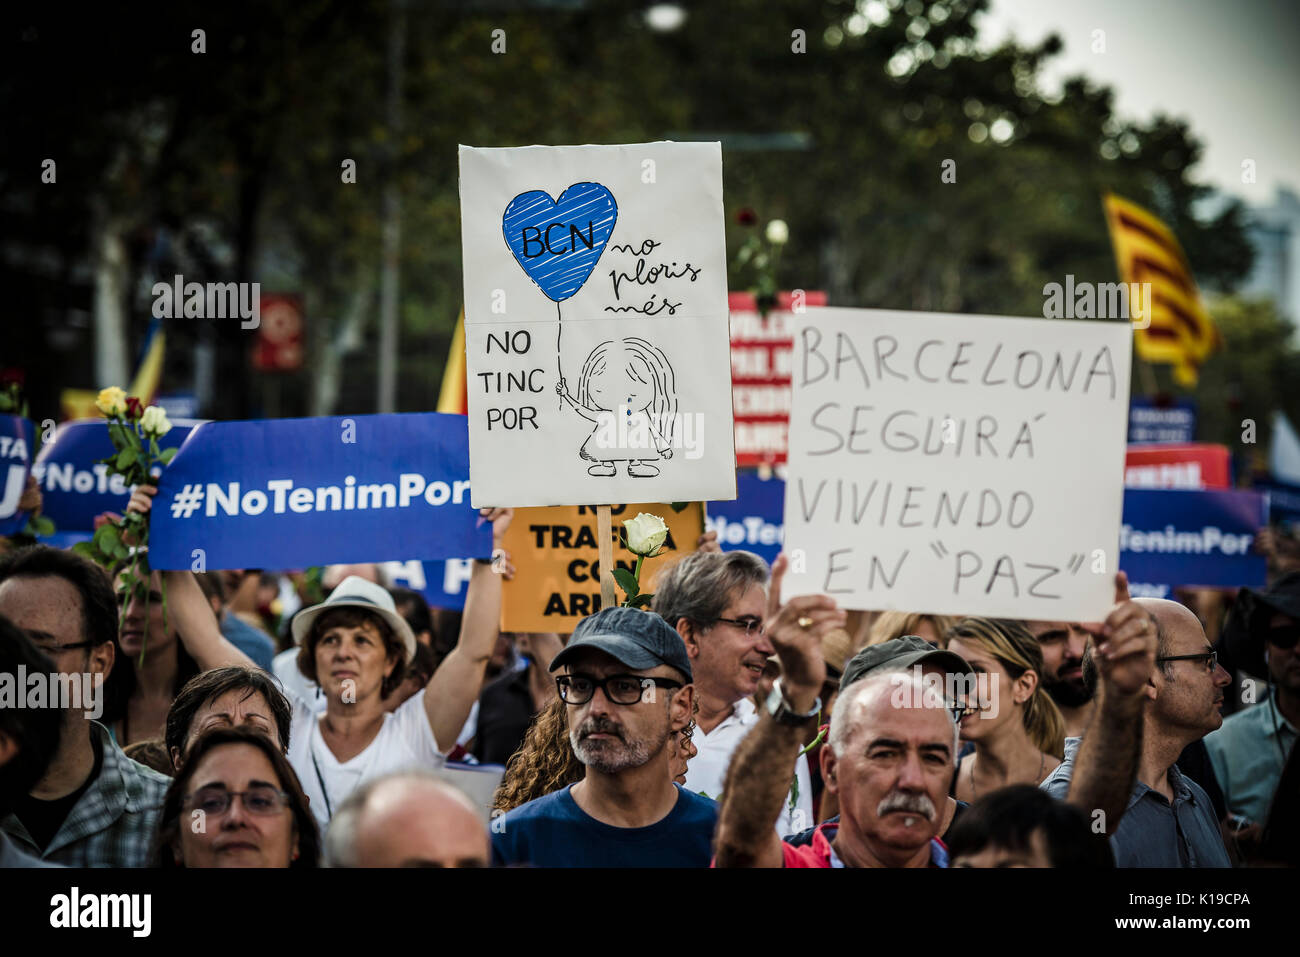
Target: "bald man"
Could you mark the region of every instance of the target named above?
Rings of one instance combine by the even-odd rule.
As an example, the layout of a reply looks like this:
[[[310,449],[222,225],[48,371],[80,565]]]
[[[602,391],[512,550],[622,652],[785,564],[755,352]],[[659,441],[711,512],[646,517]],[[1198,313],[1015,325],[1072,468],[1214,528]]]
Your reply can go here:
[[[1083,664],[1083,679],[1097,695],[1097,707],[1084,737],[1066,740],[1065,760],[1041,786],[1056,797],[1066,798],[1077,767],[1094,780],[1108,779],[1121,798],[1127,785],[1127,802],[1112,803],[1098,790],[1092,816],[1109,834],[1118,867],[1230,867],[1211,800],[1197,784],[1181,774],[1175,763],[1183,749],[1220,726],[1223,690],[1232,680],[1218,662],[1196,614],[1176,602],[1153,599],[1128,600],[1125,581],[1122,623],[1112,630],[1095,630]],[[1111,660],[1123,642],[1139,642],[1151,629],[1155,632],[1154,665],[1145,675],[1137,668],[1116,676]],[[1109,734],[1107,730],[1128,725],[1138,734]],[[1071,793],[1073,803],[1080,804],[1079,795]]]
[[[464,792],[430,772],[413,771],[396,773],[376,778],[354,792],[333,816],[325,838],[326,859],[331,867],[378,868],[423,867],[486,867],[490,859],[490,842],[482,811]]]

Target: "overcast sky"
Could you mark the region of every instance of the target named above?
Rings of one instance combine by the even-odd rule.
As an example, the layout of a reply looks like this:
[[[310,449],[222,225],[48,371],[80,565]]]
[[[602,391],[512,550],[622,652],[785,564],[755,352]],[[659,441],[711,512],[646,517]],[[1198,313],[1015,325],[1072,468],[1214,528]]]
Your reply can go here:
[[[981,43],[992,46],[1012,32],[1021,42],[1034,43],[1055,30],[1065,46],[1042,75],[1044,87],[1056,91],[1063,77],[1081,73],[1116,90],[1115,106],[1122,119],[1146,120],[1160,112],[1185,118],[1205,149],[1201,161],[1193,170],[1193,179],[1210,183],[1253,204],[1270,203],[1279,184],[1300,192],[1300,3],[1295,0],[994,0],[980,23]],[[1256,184],[1242,184],[1242,160],[1256,160]],[[1093,30],[1105,30],[1105,53],[1093,53]]]

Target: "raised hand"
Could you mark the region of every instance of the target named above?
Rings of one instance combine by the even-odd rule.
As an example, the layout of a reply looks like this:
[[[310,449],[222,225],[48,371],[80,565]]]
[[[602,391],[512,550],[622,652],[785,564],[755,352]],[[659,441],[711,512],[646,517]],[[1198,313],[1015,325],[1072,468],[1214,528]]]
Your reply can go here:
[[[1115,580],[1115,605],[1103,623],[1082,625],[1093,635],[1094,649],[1093,657],[1104,691],[1112,691],[1125,696],[1140,693],[1154,671],[1157,645],[1156,624],[1149,612],[1129,596],[1127,574],[1118,571]]]
[[[782,685],[791,706],[804,711],[810,708],[820,691],[826,675],[822,646],[823,637],[831,631],[844,626],[846,615],[831,597],[826,595],[798,596],[781,605],[780,598],[781,584],[789,563],[783,552],[773,565],[764,624],[766,635],[780,659],[782,670]]]
[[[715,531],[707,531],[697,539],[696,550],[702,552],[721,553],[722,550],[718,541],[718,533]]]

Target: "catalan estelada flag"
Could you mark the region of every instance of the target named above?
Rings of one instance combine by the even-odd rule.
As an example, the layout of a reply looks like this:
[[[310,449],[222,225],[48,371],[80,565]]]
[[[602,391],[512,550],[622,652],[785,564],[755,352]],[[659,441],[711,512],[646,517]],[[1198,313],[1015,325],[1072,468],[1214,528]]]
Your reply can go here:
[[[444,370],[437,409],[441,413],[468,414],[464,312],[463,308],[459,315]]]
[[[1162,221],[1140,206],[1112,194],[1106,194],[1104,206],[1120,275],[1125,283],[1149,283],[1151,291],[1149,325],[1135,324],[1135,344],[1138,355],[1148,362],[1172,365],[1176,382],[1189,387],[1196,384],[1200,367],[1213,350],[1221,346],[1221,340],[1202,302],[1185,255],[1175,236]]]

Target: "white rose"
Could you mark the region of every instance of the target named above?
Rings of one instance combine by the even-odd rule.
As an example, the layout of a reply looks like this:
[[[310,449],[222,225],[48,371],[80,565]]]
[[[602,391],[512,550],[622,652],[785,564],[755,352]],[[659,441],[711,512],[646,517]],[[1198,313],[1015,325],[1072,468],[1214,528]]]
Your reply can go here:
[[[782,220],[776,219],[769,222],[766,228],[766,237],[768,242],[774,245],[782,245],[787,242],[789,234],[787,224]]]
[[[661,517],[647,513],[640,513],[633,519],[624,521],[628,548],[632,553],[647,557],[653,557],[664,543],[668,534],[668,528]]]
[[[154,438],[160,438],[168,432],[172,426],[166,416],[165,412],[161,407],[154,405],[145,409],[141,418],[141,428],[144,433]]]

